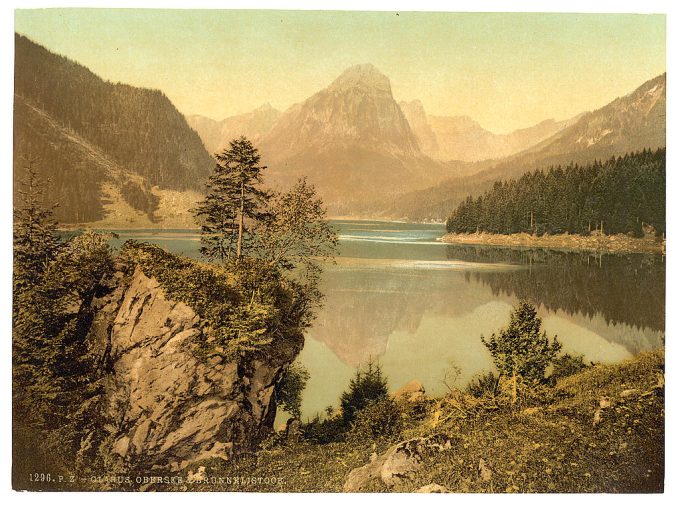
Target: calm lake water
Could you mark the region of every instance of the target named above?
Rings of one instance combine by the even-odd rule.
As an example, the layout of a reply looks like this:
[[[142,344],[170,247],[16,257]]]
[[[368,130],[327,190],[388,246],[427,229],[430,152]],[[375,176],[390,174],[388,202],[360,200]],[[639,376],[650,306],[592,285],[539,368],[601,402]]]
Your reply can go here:
[[[661,255],[603,255],[539,249],[519,249],[446,245],[435,240],[444,234],[444,226],[371,221],[336,221],[340,237],[340,253],[336,264],[326,266],[323,284],[327,302],[309,332],[300,360],[312,375],[303,397],[303,417],[309,417],[339,403],[339,397],[357,368],[371,358],[380,362],[393,390],[417,378],[433,396],[445,393],[444,374],[453,364],[462,371],[455,384],[463,386],[476,375],[492,369],[492,360],[479,339],[506,325],[513,306],[522,297],[537,303],[547,334],[557,334],[566,351],[585,355],[586,360],[598,362],[617,362],[641,351],[661,346],[664,328],[665,263]],[[130,238],[155,243],[173,252],[198,257],[199,239],[196,231],[176,230],[149,230],[141,231],[118,231],[117,245]]]

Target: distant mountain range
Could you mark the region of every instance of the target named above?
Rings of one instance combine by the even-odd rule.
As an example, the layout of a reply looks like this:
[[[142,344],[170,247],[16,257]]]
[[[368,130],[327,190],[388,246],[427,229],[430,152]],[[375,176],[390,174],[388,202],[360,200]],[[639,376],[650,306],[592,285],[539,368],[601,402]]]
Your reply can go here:
[[[420,100],[414,100],[410,102],[400,102],[401,107],[424,152],[431,157],[442,160],[478,161],[492,159],[499,159],[519,152],[540,142],[575,122],[579,117],[563,121],[545,120],[531,127],[517,130],[507,134],[495,134],[485,129],[468,116],[439,116],[427,115]]]
[[[201,115],[191,115],[187,116],[188,123],[200,136],[207,150],[212,154],[220,152],[226,148],[230,140],[244,136],[258,146],[263,136],[269,132],[281,113],[268,103],[250,112],[217,121]]]
[[[327,87],[301,103],[292,106],[282,114],[260,143],[261,153],[269,168],[267,172],[270,184],[281,187],[287,186],[291,180],[304,175],[315,185],[334,215],[355,215],[363,213],[365,204],[383,202],[411,189],[428,187],[445,178],[458,174],[464,165],[448,164],[433,159],[424,154],[403,112],[393,96],[389,79],[369,63],[349,68]]]
[[[665,147],[665,74],[649,81],[632,93],[599,109],[564,121],[547,120],[529,128],[501,135],[489,132],[470,118],[429,115],[419,101],[396,103],[389,79],[370,63],[351,67],[325,88],[281,113],[267,104],[251,112],[217,121],[203,116],[182,116],[162,92],[106,82],[84,67],[16,35],[14,181],[23,174],[24,157],[39,157],[38,167],[51,179],[49,199],[61,203],[57,218],[66,223],[95,223],[106,227],[192,226],[189,210],[195,202],[214,163],[209,154],[220,151],[234,138],[245,135],[258,147],[265,163],[267,184],[284,189],[301,176],[307,176],[324,199],[332,216],[375,216],[421,220],[444,219],[465,195],[482,192],[497,180],[512,177],[535,168],[574,161],[583,162],[645,148]]]
[[[224,146],[229,138],[219,132],[227,132],[234,138],[232,126],[238,125],[247,137],[249,132],[268,166],[266,177],[269,184],[275,187],[286,187],[297,177],[306,176],[316,187],[333,215],[360,215],[379,207],[388,207],[401,193],[435,184],[445,178],[472,173],[485,166],[458,161],[450,162],[437,160],[425,153],[403,109],[394,99],[389,79],[371,64],[351,66],[328,86],[301,103],[292,106],[278,116],[267,115],[269,123],[255,120],[262,117],[261,110],[216,122],[202,117],[188,116],[189,123],[194,126],[208,147]]]
[[[534,169],[572,162],[583,163],[646,148],[665,146],[665,74],[652,79],[628,96],[617,99],[603,108],[560,121],[550,119],[507,134],[493,134],[468,117],[428,115],[419,100],[396,103],[392,95],[389,79],[371,64],[352,66],[326,88],[274,118],[269,114],[267,122],[254,122],[262,108],[248,114],[223,120],[220,125],[243,125],[242,132],[251,132],[269,166],[270,183],[283,187],[299,175],[307,175],[324,197],[332,214],[425,220],[443,220],[465,196],[482,192],[496,180],[513,177]],[[207,130],[196,117],[188,117],[208,146],[216,145]],[[258,128],[245,127],[256,123]]]
[[[534,146],[497,162],[491,166],[471,176],[456,177],[445,180],[432,187],[403,194],[390,207],[379,212],[383,216],[408,218],[415,220],[443,220],[460,201],[470,194],[478,194],[489,188],[495,181],[516,177],[534,169],[567,164],[571,162],[582,164],[648,148],[653,149],[666,146],[666,73],[646,82],[630,94],[616,99],[600,109],[580,115],[559,131]]]

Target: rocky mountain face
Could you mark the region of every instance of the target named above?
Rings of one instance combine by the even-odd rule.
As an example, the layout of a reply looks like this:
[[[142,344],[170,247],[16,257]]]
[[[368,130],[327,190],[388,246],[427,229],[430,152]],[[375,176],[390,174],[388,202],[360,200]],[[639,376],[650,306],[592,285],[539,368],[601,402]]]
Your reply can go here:
[[[251,448],[273,424],[276,408],[274,397],[275,384],[285,367],[295,358],[302,346],[302,336],[298,337],[297,346],[282,350],[275,356],[228,362],[217,357],[206,360],[198,358],[189,348],[190,341],[203,340],[209,331],[202,329],[197,313],[184,303],[170,299],[155,279],[147,277],[138,266],[128,282],[119,271],[115,276],[114,290],[94,300],[95,315],[88,339],[93,343],[110,372],[105,381],[110,454],[130,467],[181,469],[193,462],[214,457],[228,459],[236,452]]]
[[[106,206],[116,199],[102,189],[106,186],[114,188],[117,197],[146,216],[150,211],[143,204],[153,200],[132,199],[132,194],[120,190],[135,187],[137,196],[154,194],[153,188],[180,192],[200,189],[213,164],[198,135],[187,124],[183,117],[162,92],[104,81],[83,66],[53,53],[22,36],[15,35],[14,182],[24,175],[26,160],[32,159],[41,176],[50,180],[47,200],[60,205],[56,212],[58,220],[69,223],[91,222],[106,218]]]
[[[582,115],[572,125],[535,146],[517,155],[516,161],[524,163],[555,164],[564,163],[564,153],[573,156],[572,160],[584,162],[598,158],[607,158],[613,155],[649,148],[654,149],[666,146],[666,73],[646,82],[631,93],[615,100],[600,109]]]
[[[241,136],[245,136],[257,146],[264,135],[270,131],[275,122],[282,113],[267,103],[250,112],[226,118],[220,121],[199,115],[190,115],[186,117],[188,123],[200,136],[207,150],[211,153],[218,153],[228,147],[230,141]]]
[[[277,159],[286,158],[299,153],[301,147],[308,151],[324,150],[328,145],[351,146],[386,155],[412,157],[421,154],[418,144],[400,107],[393,98],[389,79],[370,64],[352,66],[344,72],[329,86],[300,104],[295,105],[286,111],[263,140],[264,152]]]
[[[334,82],[305,101],[295,105],[284,112],[261,142],[261,152],[268,169],[269,182],[275,186],[285,187],[304,174],[314,184],[333,214],[354,215],[362,213],[362,203],[388,200],[409,189],[426,187],[456,172],[452,167],[435,161],[423,154],[418,141],[400,107],[393,97],[389,79],[369,63],[351,67],[341,74]]]
[[[495,134],[485,129],[477,122],[467,116],[447,116],[427,115],[420,101],[416,100],[409,102],[399,102],[423,150],[428,156],[441,160],[455,160],[471,162],[502,158],[524,150],[540,142],[573,123],[576,119],[557,121],[550,119],[530,127],[513,131],[507,134]]]
[[[430,121],[420,100],[414,100],[410,102],[401,101],[399,104],[408,122],[418,141],[420,147],[422,151],[434,157],[440,153],[440,149],[437,137],[430,124]],[[455,157],[450,158],[455,160]]]

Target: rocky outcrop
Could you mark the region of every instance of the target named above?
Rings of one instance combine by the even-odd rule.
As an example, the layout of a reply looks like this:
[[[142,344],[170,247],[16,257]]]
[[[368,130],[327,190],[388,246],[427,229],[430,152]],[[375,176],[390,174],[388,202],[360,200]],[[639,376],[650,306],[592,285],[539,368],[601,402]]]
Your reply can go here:
[[[275,415],[274,391],[276,382],[283,370],[296,356],[302,344],[302,336],[298,346],[273,357],[234,361],[227,361],[217,356],[205,359],[193,353],[192,343],[206,339],[208,332],[202,328],[199,316],[187,304],[169,299],[156,279],[147,277],[138,266],[127,284],[118,284],[113,291],[96,302],[97,310],[91,333],[111,371],[106,380],[107,418],[110,423],[107,428],[112,444],[110,452],[126,464],[144,468],[178,470],[198,460],[217,457],[227,460],[237,451],[251,447],[272,426]],[[123,274],[117,274],[118,280],[123,281]]]
[[[356,492],[369,491],[373,482],[380,482],[391,489],[406,479],[410,478],[421,466],[424,460],[428,456],[451,448],[451,442],[448,437],[440,435],[433,436],[410,439],[393,446],[380,456],[373,456],[368,464],[352,470],[349,474],[343,488],[344,492]]]

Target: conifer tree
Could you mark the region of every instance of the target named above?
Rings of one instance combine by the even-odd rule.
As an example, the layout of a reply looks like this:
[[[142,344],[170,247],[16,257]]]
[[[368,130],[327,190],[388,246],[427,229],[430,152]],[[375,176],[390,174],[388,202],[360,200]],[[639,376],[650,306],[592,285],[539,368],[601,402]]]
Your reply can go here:
[[[14,226],[13,231],[14,253],[14,292],[16,297],[17,293],[37,283],[49,264],[56,256],[61,245],[57,230],[57,224],[53,217],[53,212],[57,205],[48,206],[45,202],[47,183],[40,178],[34,160],[27,160],[25,167],[25,178],[19,181],[16,191],[16,205],[14,209]]]
[[[388,391],[387,380],[383,375],[380,365],[370,360],[364,369],[358,368],[354,377],[350,381],[349,389],[343,393],[340,400],[343,417],[343,421],[347,424],[353,421],[357,413],[367,407],[374,402],[384,399],[388,397]]]
[[[261,207],[269,194],[261,188],[262,180],[261,172],[267,167],[260,165],[260,156],[257,149],[244,137],[230,141],[230,147],[216,156],[216,165],[207,183],[208,193],[193,212],[201,227],[201,253],[210,260],[218,260],[224,263],[231,259],[240,260],[246,248],[248,221],[259,219],[262,215]]]
[[[545,331],[541,331],[542,321],[537,315],[535,307],[526,301],[521,301],[517,307],[513,310],[508,327],[500,330],[498,334],[494,333],[487,339],[482,335],[481,340],[493,357],[494,363],[500,374],[513,380],[513,385],[516,386],[518,377],[529,382],[543,381],[547,366],[556,358],[562,347],[556,336],[550,341]]]

